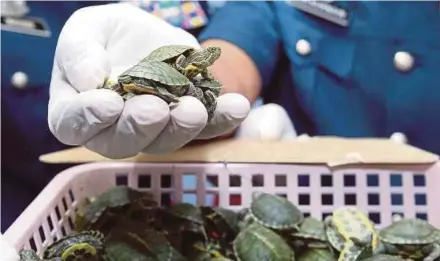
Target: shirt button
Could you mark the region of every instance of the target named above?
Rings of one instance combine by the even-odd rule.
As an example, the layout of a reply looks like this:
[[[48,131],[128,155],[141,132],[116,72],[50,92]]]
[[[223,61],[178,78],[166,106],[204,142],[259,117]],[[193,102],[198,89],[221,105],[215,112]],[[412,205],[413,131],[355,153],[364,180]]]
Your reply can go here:
[[[26,86],[28,82],[28,76],[23,72],[18,71],[13,74],[11,78],[11,83],[15,88],[20,89],[24,89]]]
[[[296,46],[296,50],[299,55],[304,56],[308,55],[310,54],[312,50],[311,45],[307,40],[301,39],[297,41]]]
[[[407,143],[407,140],[406,135],[400,132],[397,132],[393,133],[390,137],[391,140],[397,143],[402,143],[400,144]]]
[[[411,70],[413,68],[414,64],[414,58],[410,53],[400,51],[402,52],[396,52],[395,56],[394,57],[394,65],[396,68],[398,70],[402,72],[407,72]]]

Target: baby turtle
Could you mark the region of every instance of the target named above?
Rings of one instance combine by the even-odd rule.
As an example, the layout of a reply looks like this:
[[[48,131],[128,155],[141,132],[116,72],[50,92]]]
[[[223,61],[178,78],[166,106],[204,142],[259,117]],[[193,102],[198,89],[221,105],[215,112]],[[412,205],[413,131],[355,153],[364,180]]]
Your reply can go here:
[[[262,225],[272,229],[281,231],[292,230],[299,230],[298,225],[303,221],[304,217],[303,213],[293,204],[290,201],[283,197],[262,192],[263,193],[254,194],[254,198],[251,204],[250,209],[249,216],[246,218],[251,222],[255,220]]]
[[[299,256],[298,261],[335,261],[337,260],[334,256],[332,252],[328,249],[309,249],[307,250]]]
[[[209,79],[213,79],[211,74],[208,69],[221,55],[221,48],[213,46],[205,48],[197,49],[190,46],[182,45],[166,45],[156,49],[149,54],[144,60],[152,60],[164,62],[171,65],[181,73],[190,79],[192,79],[199,74],[201,74],[203,78]]]
[[[49,259],[60,258],[67,261],[84,260],[103,260],[105,252],[104,249],[104,235],[97,231],[85,231],[78,233],[74,233],[63,238],[55,242],[46,248],[43,254],[43,260]]]
[[[295,261],[295,255],[292,250],[280,236],[270,229],[263,226],[258,223],[252,223],[238,234],[236,238],[233,242],[233,247],[234,253],[238,261],[254,261],[258,260],[273,261]]]
[[[295,232],[291,234],[295,241],[299,241],[305,245],[310,248],[328,248],[328,244],[327,239],[324,223],[321,221],[313,217],[307,217],[302,222],[299,227],[299,231]]]
[[[426,221],[421,219],[413,218],[415,219],[404,219],[397,221],[386,227],[379,232],[379,238],[381,242],[379,249],[376,250],[376,253],[382,253],[394,255],[399,255],[406,259],[409,258],[414,260],[421,259],[425,261],[432,261],[440,257],[440,246],[438,242],[440,239],[440,231]]]
[[[106,214],[110,216],[115,213],[119,213],[126,217],[133,213],[141,211],[146,215],[151,211],[153,211],[159,206],[150,192],[142,192],[126,186],[117,186],[108,190],[96,198],[87,205],[85,206],[76,213],[75,228],[78,231],[89,229],[95,229],[95,224],[97,224],[100,218]]]
[[[178,98],[186,94],[191,89],[195,88],[192,82],[178,71],[164,62],[144,59],[124,72],[119,76],[116,84],[113,84],[108,80],[103,88],[114,90],[120,94],[126,99],[138,94],[149,94],[159,97],[168,103],[174,102],[178,102]],[[132,95],[124,96],[126,94],[130,94]]]
[[[342,207],[333,212],[332,216],[327,216],[324,221],[326,228],[327,237],[330,243],[339,251],[341,251],[346,240],[351,240],[355,243],[360,244],[366,247],[370,246],[373,248],[377,248],[377,234],[374,225],[362,211],[354,207]]]

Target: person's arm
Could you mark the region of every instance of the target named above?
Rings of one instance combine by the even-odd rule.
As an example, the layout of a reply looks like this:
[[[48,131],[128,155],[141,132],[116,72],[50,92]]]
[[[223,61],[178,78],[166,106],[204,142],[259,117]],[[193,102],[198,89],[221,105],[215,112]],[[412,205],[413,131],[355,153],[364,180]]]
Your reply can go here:
[[[244,95],[253,103],[259,95],[261,90],[269,81],[272,74],[278,57],[279,47],[279,37],[276,28],[276,19],[270,2],[258,1],[253,2],[243,1],[228,2],[216,13],[206,29],[199,35],[199,40],[204,47],[212,45],[219,46],[222,50],[222,54],[211,68],[214,77],[224,84],[223,93],[236,92]]]

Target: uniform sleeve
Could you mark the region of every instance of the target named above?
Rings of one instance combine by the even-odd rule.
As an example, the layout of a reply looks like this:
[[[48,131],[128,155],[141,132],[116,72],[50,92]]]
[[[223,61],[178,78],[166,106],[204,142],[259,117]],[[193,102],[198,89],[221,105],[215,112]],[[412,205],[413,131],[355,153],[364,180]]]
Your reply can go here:
[[[227,41],[237,46],[242,49],[249,55],[256,65],[262,78],[263,86],[266,86],[270,80],[278,57],[279,47],[279,34],[276,29],[276,22],[272,4],[265,1],[232,1],[226,3],[212,18],[207,27],[198,37],[200,42],[210,39],[219,39]]]

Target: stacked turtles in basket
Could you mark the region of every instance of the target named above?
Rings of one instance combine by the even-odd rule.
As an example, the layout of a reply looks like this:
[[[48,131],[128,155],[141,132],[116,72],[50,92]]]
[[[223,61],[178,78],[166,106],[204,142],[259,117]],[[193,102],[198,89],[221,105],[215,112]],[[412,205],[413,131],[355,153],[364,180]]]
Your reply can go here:
[[[312,217],[307,217],[293,204],[283,197],[262,192],[254,195],[251,205],[238,212],[219,207],[205,206],[197,206],[186,203],[179,203],[169,206],[159,206],[153,195],[124,186],[117,186],[94,198],[89,199],[76,212],[75,232],[51,244],[43,250],[41,259],[33,250],[22,250],[21,261],[202,261],[353,261],[361,260],[370,261],[392,261],[415,260],[430,261],[439,260],[440,252],[440,231],[422,219],[402,219],[381,230],[376,230],[373,224],[363,212],[354,207],[344,207],[337,209],[329,216],[322,221]]]
[[[167,103],[178,102],[178,98],[185,95],[194,97],[198,99],[203,103],[207,110],[209,119],[211,119],[216,108],[216,99],[220,93],[222,85],[218,81],[214,79],[208,67],[212,65],[220,56],[221,52],[221,48],[213,46],[205,48],[197,49],[190,46],[180,45],[166,45],[153,50],[150,54],[135,65],[129,68],[118,77],[117,82],[114,83],[107,79],[103,87],[105,89],[110,89],[119,93],[124,99],[128,99],[140,94],[147,94],[154,95],[162,99]]]

